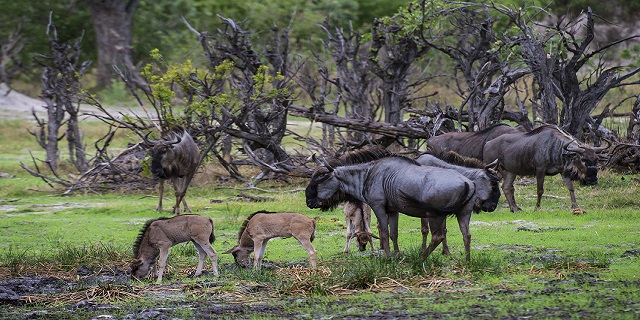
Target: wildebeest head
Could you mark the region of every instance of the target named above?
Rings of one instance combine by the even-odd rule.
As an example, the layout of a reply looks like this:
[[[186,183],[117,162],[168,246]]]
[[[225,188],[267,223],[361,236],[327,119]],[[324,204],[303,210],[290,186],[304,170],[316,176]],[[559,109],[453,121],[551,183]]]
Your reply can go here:
[[[476,187],[476,203],[474,206],[474,211],[477,212],[481,211],[488,212],[493,212],[497,207],[499,199],[501,195],[499,184],[500,178],[496,172],[497,160],[492,163],[487,165],[484,170],[484,175],[481,175],[474,180]]]
[[[364,231],[359,231],[352,234],[351,238],[356,238],[356,243],[357,241],[359,251],[366,251],[366,247],[368,243],[372,243],[372,239],[375,238],[375,239],[379,239],[380,238],[370,232]]]
[[[347,197],[340,189],[340,183],[333,173],[333,168],[329,166],[325,167],[322,167],[313,174],[310,182],[305,190],[306,203],[309,208],[319,208],[324,211],[335,209],[340,203],[345,201]]]
[[[566,160],[563,175],[570,178],[572,180],[578,180],[585,185],[595,185],[599,182],[597,176],[599,167],[598,162],[599,158],[597,153],[606,148],[593,148],[586,146],[573,146],[570,142],[564,147],[563,156]]]
[[[181,142],[181,137],[173,134],[172,139],[149,140],[145,135],[145,142],[153,144],[151,151],[151,171],[154,176],[163,179],[167,179],[177,174],[172,171],[177,171],[177,167],[174,163],[176,158],[175,150],[175,146]]]
[[[448,151],[441,155],[443,161],[458,166],[475,169],[474,171],[465,171],[462,173],[472,180],[476,186],[476,202],[474,205],[474,212],[482,211],[487,212],[493,212],[497,207],[500,196],[501,195],[499,185],[500,178],[497,172],[499,164],[497,159],[490,164],[484,165],[481,161],[474,158],[463,156],[454,151]],[[435,160],[426,155],[424,161],[432,162]],[[437,164],[432,164],[437,166]]]
[[[251,246],[241,247],[237,245],[232,248],[222,253],[225,254],[232,254],[234,258],[236,264],[245,268],[251,268],[252,264],[250,256],[251,252],[253,252],[253,247]]]
[[[340,203],[347,201],[352,198],[340,190],[340,183],[334,175],[334,168],[323,158],[320,160],[316,158],[314,153],[312,157],[315,162],[320,166],[312,176],[310,182],[305,190],[306,203],[309,208],[319,208],[323,211],[327,211],[335,209]]]
[[[153,269],[155,268],[155,259],[147,262],[142,259],[136,258],[131,263],[129,269],[129,274],[134,278],[138,279],[142,279],[148,277]]]

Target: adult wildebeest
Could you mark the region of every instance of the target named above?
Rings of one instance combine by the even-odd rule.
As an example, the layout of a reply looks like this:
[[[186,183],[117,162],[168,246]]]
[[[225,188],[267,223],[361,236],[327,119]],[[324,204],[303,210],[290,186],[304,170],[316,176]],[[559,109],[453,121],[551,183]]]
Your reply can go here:
[[[189,184],[197,169],[200,159],[200,149],[186,130],[182,130],[182,132],[174,131],[159,140],[150,140],[147,133],[144,140],[149,144],[153,146],[151,150],[151,170],[152,174],[160,179],[158,211],[162,211],[162,204],[164,188],[164,180],[171,179],[174,189],[176,200],[173,210],[173,214],[181,214],[180,203],[183,202],[185,212],[191,212],[184,198]]]
[[[429,138],[426,142],[430,152],[438,157],[442,157],[447,151],[454,151],[463,156],[483,160],[483,150],[485,143],[503,134],[515,133],[522,132],[517,129],[505,124],[497,124],[476,132],[450,132]]]
[[[232,254],[236,263],[245,267],[251,266],[250,253],[254,251],[254,261],[253,265],[255,269],[260,269],[262,264],[267,243],[270,239],[278,237],[286,238],[294,236],[308,252],[310,261],[310,266],[315,268],[317,256],[316,250],[312,243],[315,236],[315,230],[316,224],[314,219],[298,213],[290,212],[277,212],[259,211],[250,215],[244,222],[238,234],[238,242],[234,247],[223,253],[226,254]]]
[[[191,241],[196,248],[199,254],[199,260],[195,274],[196,276],[201,274],[205,259],[205,255],[209,256],[212,264],[214,276],[218,276],[217,255],[211,244],[215,241],[213,221],[209,218],[203,216],[187,214],[189,215],[182,215],[171,218],[162,218],[149,220],[141,230],[137,239],[134,244],[133,249],[135,259],[131,262],[130,271],[131,276],[139,279],[147,276],[156,268],[156,264],[159,255],[159,263],[157,283],[161,283],[170,247],[176,244]]]
[[[595,185],[598,181],[598,153],[606,148],[593,148],[581,143],[556,126],[552,125],[545,125],[535,129],[528,133],[516,133],[502,135],[490,141],[485,145],[483,158],[486,163],[498,159],[504,181],[502,187],[512,212],[520,210],[515,201],[513,184],[517,175],[535,175],[537,184],[537,196],[536,209],[540,209],[540,204],[544,189],[544,179],[546,175],[556,175],[560,172],[570,194],[572,205],[572,213],[577,214],[586,212],[578,207],[575,196],[573,180],[580,180],[586,185]]]
[[[355,238],[360,251],[366,251],[366,244],[370,244],[371,250],[375,250],[373,242],[373,238],[379,238],[370,232],[371,209],[367,204],[356,201],[349,201],[344,204],[343,210],[345,214],[346,232],[346,245],[343,251],[345,253],[349,253],[351,241]]]
[[[385,150],[374,149],[358,151],[345,157],[342,162],[348,164],[332,166],[328,162],[316,160],[321,166],[313,175],[305,191],[307,207],[312,208],[319,208],[324,211],[334,208],[340,203],[352,199],[366,203],[371,207],[378,219],[381,245],[386,255],[390,255],[389,238],[389,229],[397,230],[398,212],[420,218],[429,218],[433,221],[432,240],[425,255],[430,254],[443,239],[442,221],[450,214],[456,214],[463,237],[467,261],[470,259],[470,242],[469,223],[472,211],[479,210],[481,204],[474,184],[470,180],[453,170],[420,165],[413,159],[393,154]],[[369,159],[359,164],[358,159]]]
[[[490,192],[480,192],[479,194],[487,195],[489,197],[483,200],[480,210],[487,212],[493,212],[496,208],[500,197],[499,178],[496,171],[497,160],[490,164],[485,165],[479,160],[474,158],[464,157],[453,151],[447,151],[442,155],[442,159],[430,154],[423,154],[415,160],[421,165],[439,167],[454,170],[471,180],[475,185],[477,190],[490,190]],[[423,236],[422,243],[422,251],[426,252],[427,247],[426,242],[429,231],[429,218],[423,218],[421,222],[422,224],[421,231]],[[450,255],[446,240],[446,225],[442,225],[440,230],[443,230],[445,238],[442,243],[443,247],[443,254]],[[441,222],[445,223],[446,219]]]

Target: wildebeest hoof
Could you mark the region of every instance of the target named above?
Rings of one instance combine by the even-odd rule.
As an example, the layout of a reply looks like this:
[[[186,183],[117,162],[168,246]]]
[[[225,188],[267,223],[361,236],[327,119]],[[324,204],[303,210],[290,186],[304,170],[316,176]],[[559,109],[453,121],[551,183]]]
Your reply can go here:
[[[573,209],[572,209],[571,213],[575,215],[579,215],[587,213],[586,212],[586,211],[580,208],[575,208]]]

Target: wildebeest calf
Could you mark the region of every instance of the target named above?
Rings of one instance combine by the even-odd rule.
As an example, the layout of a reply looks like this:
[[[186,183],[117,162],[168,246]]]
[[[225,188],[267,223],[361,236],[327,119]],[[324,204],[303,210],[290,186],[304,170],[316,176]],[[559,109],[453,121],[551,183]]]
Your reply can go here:
[[[360,251],[366,251],[366,244],[370,244],[371,250],[375,250],[373,242],[373,238],[379,238],[370,232],[371,209],[367,204],[357,201],[349,201],[344,204],[343,208],[345,215],[345,219],[347,231],[346,232],[346,245],[343,252],[348,254],[350,251],[350,243],[355,237]]]
[[[315,220],[299,213],[287,212],[277,212],[259,211],[250,215],[244,222],[238,234],[238,243],[232,248],[223,253],[226,254],[232,254],[237,264],[247,267],[251,266],[250,253],[254,251],[254,260],[253,267],[260,270],[265,250],[268,240],[278,237],[286,238],[294,236],[308,252],[311,267],[316,267],[316,249],[311,243],[315,236],[315,229],[316,225]]]
[[[199,260],[195,276],[200,275],[204,264],[205,254],[208,255],[211,261],[214,275],[218,276],[217,256],[215,251],[210,244],[215,241],[213,221],[207,217],[189,214],[187,215],[182,215],[171,218],[162,218],[149,220],[142,229],[134,245],[133,249],[135,258],[131,263],[130,270],[131,276],[139,279],[147,276],[155,269],[157,260],[159,255],[159,263],[157,283],[161,283],[170,247],[182,242],[192,241],[199,254]]]

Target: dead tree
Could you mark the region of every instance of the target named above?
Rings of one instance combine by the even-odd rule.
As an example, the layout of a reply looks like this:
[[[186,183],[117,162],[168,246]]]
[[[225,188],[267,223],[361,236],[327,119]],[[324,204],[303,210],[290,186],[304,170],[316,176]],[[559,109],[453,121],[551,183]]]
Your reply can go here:
[[[538,26],[543,32],[536,28],[523,11],[518,11],[494,7],[497,11],[509,17],[511,21],[521,32],[515,39],[521,49],[521,55],[533,74],[538,87],[538,97],[541,108],[540,113],[542,122],[557,124],[579,139],[583,140],[584,132],[594,122],[590,115],[607,92],[613,88],[640,83],[630,79],[639,72],[640,68],[626,68],[622,66],[612,65],[604,60],[604,53],[618,45],[636,37],[628,37],[594,48],[595,23],[593,14],[590,8],[582,16],[569,20],[561,17],[554,26]],[[559,111],[556,101],[561,103],[562,107]]]
[[[408,76],[417,59],[424,56],[431,49],[430,45],[418,40],[420,30],[411,25],[405,24],[418,9],[411,4],[406,12],[401,13],[389,19],[380,20],[374,19],[371,31],[372,36],[370,54],[368,58],[371,70],[382,82],[380,86],[383,95],[381,103],[385,114],[385,122],[394,125],[402,123],[402,109],[409,105],[408,100],[409,94],[407,90]]]
[[[191,75],[192,86],[196,101],[206,101],[208,105],[192,115],[201,127],[208,140],[214,143],[209,150],[229,169],[238,174],[231,161],[227,162],[219,152],[223,148],[228,150],[232,148],[218,143],[224,136],[232,138],[238,149],[243,150],[249,162],[262,168],[264,172],[254,180],[260,180],[267,172],[286,173],[295,168],[291,160],[280,144],[286,132],[288,108],[292,101],[294,92],[290,62],[288,38],[289,26],[282,29],[276,26],[272,28],[268,44],[264,47],[265,55],[261,56],[250,39],[250,34],[244,30],[233,20],[220,16],[222,26],[215,35],[197,31],[189,26],[192,31],[197,34],[208,61],[208,66],[215,74],[225,70],[225,75],[217,77]],[[260,57],[265,57],[269,64],[263,62]],[[226,103],[220,103],[222,98]]]
[[[50,22],[47,28],[47,34],[49,41],[51,53],[42,56],[37,59],[38,63],[44,67],[42,78],[42,98],[46,104],[47,119],[39,119],[34,110],[33,115],[38,124],[38,132],[32,132],[39,144],[46,152],[46,163],[52,171],[58,167],[58,153],[59,149],[58,142],[66,136],[70,160],[81,173],[89,169],[81,134],[78,124],[78,114],[80,103],[78,96],[80,89],[80,78],[89,65],[90,61],[80,62],[80,47],[82,36],[77,39],[71,44],[63,42],[59,40],[55,26]],[[59,132],[66,124],[66,131],[61,136]]]
[[[443,10],[440,14],[445,29],[437,34],[421,35],[424,41],[449,57],[454,63],[454,79],[458,82],[456,86],[463,101],[459,108],[459,115],[463,115],[463,110],[466,106],[469,115],[468,124],[470,132],[498,123],[502,120],[505,102],[504,97],[516,82],[528,73],[527,69],[515,67],[506,54],[511,48],[508,43],[498,41],[493,31],[494,17],[492,16],[488,6],[479,4],[462,6],[448,10]]]
[[[21,66],[16,58],[23,48],[26,43],[21,34],[21,26],[19,23],[15,29],[7,34],[5,38],[0,39],[0,83],[4,83],[10,87],[11,83],[11,79],[15,77],[20,71]]]
[[[379,80],[371,74],[368,59],[369,44],[362,42],[363,36],[352,29],[347,30],[336,28],[333,29],[326,19],[322,26],[327,40],[324,44],[324,52],[330,57],[330,61],[316,54],[314,55],[320,79],[313,81],[301,81],[301,86],[316,104],[311,108],[318,112],[327,112],[335,115],[343,111],[346,118],[365,121],[374,121],[380,107]],[[342,145],[336,153],[340,154],[346,152],[350,147],[362,145],[375,139],[374,135],[365,131],[343,128],[345,132],[337,131]],[[323,148],[333,147],[333,132],[329,133],[326,131],[333,130],[333,125],[323,124]],[[310,68],[306,68],[303,73],[304,79],[311,79]],[[327,103],[334,108],[330,112],[323,108]],[[335,68],[335,72],[329,73],[329,68]]]

